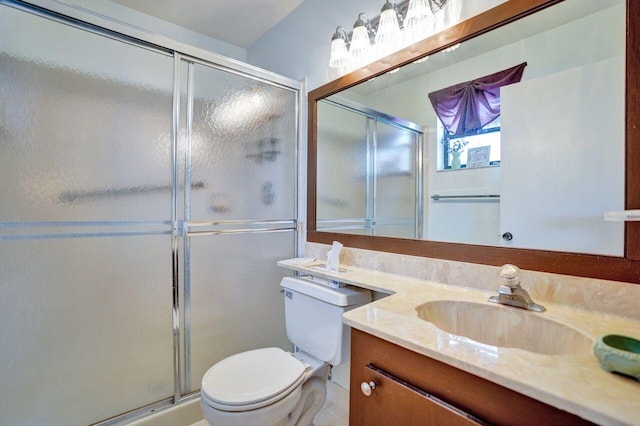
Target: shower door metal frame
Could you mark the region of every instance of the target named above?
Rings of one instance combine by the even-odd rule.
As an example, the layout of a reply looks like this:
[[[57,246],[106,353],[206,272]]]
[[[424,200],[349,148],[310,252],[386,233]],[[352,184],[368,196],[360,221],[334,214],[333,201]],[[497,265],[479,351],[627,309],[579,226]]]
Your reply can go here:
[[[183,256],[188,254],[188,236],[236,233],[294,232],[293,252],[296,256],[303,248],[304,238],[300,238],[304,228],[301,218],[304,197],[300,193],[302,188],[300,172],[304,153],[301,128],[306,121],[306,99],[305,82],[291,79],[206,50],[185,44],[136,26],[57,0],[0,0],[0,5],[8,6],[47,19],[160,53],[174,58],[172,130],[171,222],[144,222],[153,228],[148,231],[128,231],[129,222],[82,222],[88,229],[84,231],[59,233],[37,230],[47,227],[59,228],[76,227],[79,223],[75,222],[19,223],[1,223],[1,227],[9,229],[27,227],[27,233],[14,233],[0,236],[4,239],[61,238],[89,236],[103,236],[171,234],[172,270],[172,314],[174,395],[95,424],[101,426],[124,424],[159,410],[194,399],[199,395],[199,391],[182,393],[183,371],[181,364],[180,349],[182,336],[180,319],[184,313],[180,308],[180,240],[184,237],[185,245]],[[179,211],[179,142],[182,135],[180,128],[180,64],[187,62],[189,75],[187,88],[188,108],[192,100],[193,64],[198,63],[220,70],[289,90],[295,94],[295,113],[294,218],[289,220],[255,221],[224,221],[197,223],[180,220]],[[189,199],[191,188],[189,167],[185,167],[185,207]],[[191,147],[191,111],[187,110],[187,150]],[[92,232],[91,226],[114,226],[114,232]],[[243,225],[246,229],[227,230],[214,228],[220,225]],[[185,292],[185,303],[189,295]],[[165,229],[154,230],[158,226]],[[246,227],[250,224],[258,227]]]

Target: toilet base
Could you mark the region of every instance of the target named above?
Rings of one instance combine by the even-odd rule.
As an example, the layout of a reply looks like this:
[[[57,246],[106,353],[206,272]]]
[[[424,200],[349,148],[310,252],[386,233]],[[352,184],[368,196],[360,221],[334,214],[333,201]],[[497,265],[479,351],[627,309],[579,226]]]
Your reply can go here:
[[[302,395],[300,403],[297,406],[295,411],[288,416],[287,426],[312,426],[313,419],[319,412],[326,401],[327,389],[327,383],[319,377],[312,377],[302,385]]]
[[[303,392],[300,386],[285,397],[279,401],[266,407],[248,411],[230,412],[218,410],[208,405],[204,395],[201,396],[201,407],[204,419],[212,426],[287,426],[290,413],[295,410]]]

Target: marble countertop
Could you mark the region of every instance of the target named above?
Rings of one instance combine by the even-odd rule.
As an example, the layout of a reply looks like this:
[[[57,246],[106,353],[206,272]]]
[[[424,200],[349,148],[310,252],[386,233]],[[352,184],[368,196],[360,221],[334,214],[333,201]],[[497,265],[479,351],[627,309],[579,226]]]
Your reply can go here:
[[[640,382],[630,378],[606,372],[600,368],[597,359],[590,350],[576,354],[546,355],[513,348],[491,346],[442,331],[429,322],[419,318],[416,307],[424,303],[442,300],[452,300],[488,304],[487,299],[491,293],[473,288],[461,287],[349,266],[340,265],[344,272],[330,273],[322,267],[322,262],[313,261],[304,263],[295,258],[278,262],[278,266],[303,273],[335,280],[390,295],[347,312],[343,316],[345,324],[460,369],[596,423],[606,425],[640,425]],[[640,320],[548,303],[543,303],[548,310],[543,313],[525,312],[532,315],[539,315],[573,328],[594,341],[603,334],[621,334],[640,339]],[[544,337],[544,328],[539,334]]]

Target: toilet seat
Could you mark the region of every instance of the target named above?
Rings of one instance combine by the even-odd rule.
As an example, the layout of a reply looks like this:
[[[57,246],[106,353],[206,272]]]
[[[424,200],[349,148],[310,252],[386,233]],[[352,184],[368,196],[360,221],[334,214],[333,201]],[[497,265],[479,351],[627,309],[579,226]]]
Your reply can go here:
[[[204,402],[214,408],[224,411],[245,411],[257,409],[274,403],[285,397],[298,387],[306,378],[305,372],[307,368],[304,364],[287,352],[279,348],[272,347],[253,350],[233,355],[218,362],[207,371],[203,377],[201,394]]]

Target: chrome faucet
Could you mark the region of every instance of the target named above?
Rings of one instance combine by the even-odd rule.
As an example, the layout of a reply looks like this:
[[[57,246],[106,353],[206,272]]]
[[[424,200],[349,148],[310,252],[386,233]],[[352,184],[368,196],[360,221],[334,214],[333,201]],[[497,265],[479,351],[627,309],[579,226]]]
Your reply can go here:
[[[498,303],[543,313],[546,309],[542,306],[533,302],[527,291],[520,286],[520,269],[512,264],[507,264],[502,267],[500,274],[503,284],[499,286],[497,295],[492,296],[487,300],[490,302]]]

